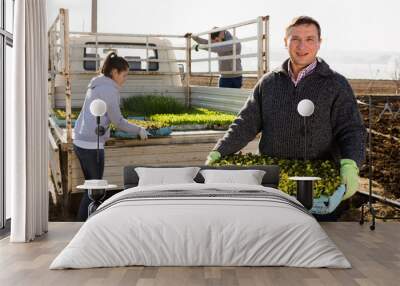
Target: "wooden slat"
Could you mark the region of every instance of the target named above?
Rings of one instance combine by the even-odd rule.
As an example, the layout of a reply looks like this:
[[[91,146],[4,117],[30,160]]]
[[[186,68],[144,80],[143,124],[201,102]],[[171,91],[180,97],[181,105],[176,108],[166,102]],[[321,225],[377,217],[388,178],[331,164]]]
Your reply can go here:
[[[62,129],[58,127],[58,126],[55,122],[52,117],[49,117],[49,125],[51,129],[54,133],[56,137],[55,140],[58,142],[66,142],[66,138],[65,140]]]
[[[106,179],[110,184],[114,184],[118,186],[118,189],[122,189],[124,184],[123,179],[123,175],[121,175],[123,172],[123,166],[119,166],[121,167],[116,167],[112,170],[105,171],[104,175],[104,179]],[[204,160],[198,161],[200,160],[195,160],[197,161],[184,161],[180,162],[162,163],[155,163],[158,165],[185,166],[189,166],[202,165],[204,162]],[[84,183],[84,179],[83,174],[79,169],[80,172],[74,173],[78,176],[73,178],[72,177],[73,193],[77,193],[82,191],[77,189],[75,187]],[[143,166],[150,165],[154,165],[154,163],[146,164],[142,164]]]
[[[137,164],[145,166],[148,165],[179,165],[183,166],[198,165],[203,165],[208,154],[226,131],[205,131],[203,132],[176,132],[177,135],[165,138],[154,138],[146,141],[136,140],[116,140],[113,142],[108,142],[108,144],[114,143],[114,146],[106,146],[105,151],[105,165],[104,178],[111,183],[123,186],[123,167],[129,165]],[[84,180],[79,161],[72,151],[70,160],[71,170],[70,178],[72,186],[72,192],[76,192],[76,186],[82,184]],[[250,152],[257,153],[259,137],[249,143],[242,151],[244,153]],[[70,145],[64,144],[64,149]]]
[[[162,84],[162,82],[156,82],[145,77],[145,78],[132,79],[128,79],[119,93],[161,93],[165,95],[170,94],[184,94],[184,88],[181,86],[167,86]],[[88,85],[91,79],[86,79],[82,80],[77,78],[72,78],[71,87],[71,92],[74,94],[85,94],[88,88]],[[64,82],[59,82],[56,87],[56,94],[64,95],[65,89]]]
[[[103,178],[119,186],[123,186],[123,167],[129,165],[177,165],[182,166],[201,165],[205,162],[207,155],[214,146],[215,142],[210,143],[196,144],[181,144],[169,145],[147,146],[143,146],[119,148],[106,148],[105,153],[105,169]],[[84,179],[80,164],[75,155],[72,156],[72,191],[77,192],[76,186],[83,183]],[[241,152],[249,152],[256,153],[258,149],[258,138],[249,143]]]
[[[62,188],[62,180],[60,163],[59,150],[52,135],[49,130],[49,142],[50,140],[49,147],[49,166],[52,178],[53,178],[55,184],[54,188],[55,187],[57,194],[61,195],[63,193]]]
[[[57,145],[55,139],[54,139],[50,129],[48,129],[48,136],[49,142],[49,146],[54,152],[59,150]]]

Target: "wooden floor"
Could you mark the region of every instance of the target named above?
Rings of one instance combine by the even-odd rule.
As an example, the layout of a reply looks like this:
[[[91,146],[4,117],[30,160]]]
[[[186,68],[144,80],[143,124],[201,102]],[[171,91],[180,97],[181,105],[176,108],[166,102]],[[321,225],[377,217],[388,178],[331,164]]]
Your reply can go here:
[[[165,285],[169,286],[194,285],[292,285],[400,285],[400,223],[392,222],[379,222],[375,231],[370,231],[368,224],[361,226],[356,222],[336,222],[322,224],[327,233],[344,253],[352,264],[353,268],[348,270],[332,269],[310,269],[279,267],[134,267],[91,269],[85,270],[48,270],[49,264],[79,229],[81,223],[50,223],[48,234],[43,237],[28,244],[10,244],[7,237],[0,241],[0,286],[35,285],[71,286],[92,285],[138,285],[142,286]]]

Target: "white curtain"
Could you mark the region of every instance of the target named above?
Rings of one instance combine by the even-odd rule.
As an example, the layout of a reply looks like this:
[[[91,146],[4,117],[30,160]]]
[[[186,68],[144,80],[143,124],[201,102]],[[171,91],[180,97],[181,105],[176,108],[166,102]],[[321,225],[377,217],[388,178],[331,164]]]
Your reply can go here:
[[[47,116],[48,112],[47,93],[47,64],[48,60],[46,0],[15,0],[14,35],[12,89],[11,96],[7,95],[6,102],[6,187],[11,189],[11,233],[10,242],[26,242],[30,241],[46,232],[48,228],[48,185],[47,181],[48,155],[48,145]]]

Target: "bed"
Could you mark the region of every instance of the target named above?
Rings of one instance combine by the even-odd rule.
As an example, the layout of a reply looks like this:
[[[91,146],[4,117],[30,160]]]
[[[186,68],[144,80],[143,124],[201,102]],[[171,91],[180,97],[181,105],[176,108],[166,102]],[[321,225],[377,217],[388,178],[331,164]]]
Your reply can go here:
[[[279,181],[279,168],[275,166],[255,166],[250,168],[265,171],[260,185],[229,183],[205,183],[202,175],[198,173],[194,179],[194,183],[140,186],[136,166],[127,166],[124,170],[124,178],[125,190],[106,200],[84,224],[72,240],[52,262],[49,269],[112,267],[136,265],[153,266],[272,266],[350,268],[350,264],[343,254],[330,239],[312,215],[294,198],[280,191],[276,187]],[[248,170],[248,167],[226,166],[217,169]],[[216,168],[207,166],[199,166],[203,170]]]

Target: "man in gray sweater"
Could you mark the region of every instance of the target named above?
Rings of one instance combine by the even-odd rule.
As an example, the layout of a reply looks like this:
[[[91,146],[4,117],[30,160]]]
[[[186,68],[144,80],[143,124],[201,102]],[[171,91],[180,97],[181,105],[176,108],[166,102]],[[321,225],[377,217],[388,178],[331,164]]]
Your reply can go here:
[[[309,99],[315,104],[314,114],[307,119],[307,159],[329,159],[337,161],[340,165],[340,172],[342,183],[346,185],[346,192],[343,199],[349,198],[357,191],[359,169],[365,157],[365,139],[366,131],[358,109],[356,100],[351,87],[345,77],[332,70],[323,60],[316,57],[321,41],[321,33],[319,23],[311,17],[301,16],[293,20],[286,30],[285,43],[289,53],[289,58],[280,67],[264,76],[257,84],[253,92],[224,136],[216,145],[207,158],[207,165],[223,156],[235,153],[240,150],[260,132],[259,153],[275,157],[289,159],[304,159],[304,126],[302,118],[297,111],[297,104],[304,99]]]
[[[219,66],[219,70],[221,73],[219,81],[219,87],[232,88],[242,88],[242,76],[241,74],[242,70],[241,59],[236,57],[236,71],[232,71],[234,70],[233,64],[234,60],[232,59],[219,59],[218,62]],[[221,43],[231,41],[233,41],[234,38],[229,31],[219,31],[211,33],[210,37],[212,43]],[[217,53],[219,57],[228,56],[233,56],[233,43],[226,43],[226,45],[222,45],[211,47],[210,52]],[[208,45],[208,40],[196,36],[192,36],[192,39],[198,43],[195,47],[195,49],[197,52],[199,48],[199,44],[204,45]],[[240,55],[241,51],[241,43],[239,42],[235,44],[236,51],[236,55]],[[200,49],[208,51],[208,47],[204,47]]]

